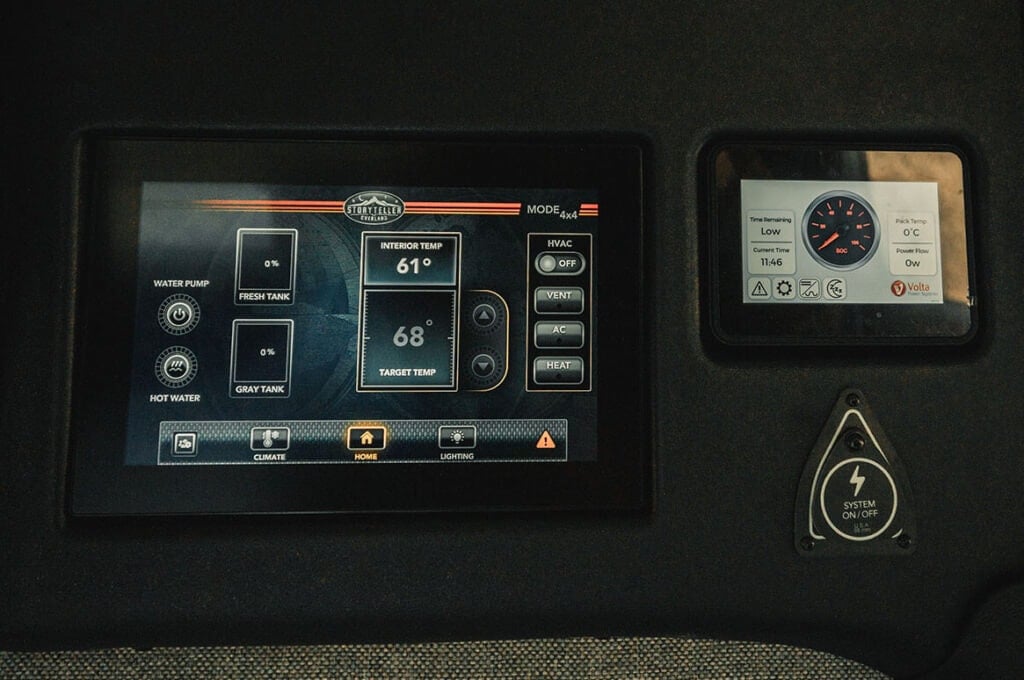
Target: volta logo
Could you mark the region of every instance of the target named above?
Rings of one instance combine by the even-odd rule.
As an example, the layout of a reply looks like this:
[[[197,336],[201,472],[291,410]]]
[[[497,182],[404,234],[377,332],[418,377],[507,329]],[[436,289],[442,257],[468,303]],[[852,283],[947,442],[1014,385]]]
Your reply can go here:
[[[345,202],[345,215],[350,219],[361,224],[370,225],[386,224],[397,220],[404,214],[405,208],[404,202],[396,195],[381,191],[366,191],[351,196]]]
[[[894,295],[898,297],[902,297],[907,291],[907,286],[904,282],[900,280],[895,280],[891,285],[891,291]]]

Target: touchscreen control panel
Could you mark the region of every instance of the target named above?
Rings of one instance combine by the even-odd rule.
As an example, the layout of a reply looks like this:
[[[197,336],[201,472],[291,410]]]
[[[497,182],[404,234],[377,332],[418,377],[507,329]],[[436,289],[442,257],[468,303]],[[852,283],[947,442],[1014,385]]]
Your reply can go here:
[[[86,143],[86,249],[77,311],[78,345],[75,353],[72,512],[81,515],[558,510],[639,510],[647,506],[650,457],[644,344],[642,150],[635,144],[602,142],[555,144],[472,142],[97,138]]]
[[[597,393],[592,390],[594,313],[599,304],[592,287],[600,204],[595,190],[393,187],[386,188],[144,182],[141,195],[137,305],[126,458],[128,465],[233,465],[309,463],[560,461],[593,459]]]

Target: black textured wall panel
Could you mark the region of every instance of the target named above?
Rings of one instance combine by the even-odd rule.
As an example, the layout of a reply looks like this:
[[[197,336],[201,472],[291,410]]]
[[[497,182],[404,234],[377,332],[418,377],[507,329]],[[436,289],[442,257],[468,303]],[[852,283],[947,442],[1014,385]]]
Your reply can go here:
[[[897,675],[934,668],[952,653],[966,620],[988,592],[1024,573],[1020,490],[1024,484],[1024,387],[1021,189],[1024,183],[1021,10],[1017,2],[948,2],[453,3],[73,4],[4,10],[4,94],[2,443],[0,458],[0,646],[13,647],[420,640],[526,636],[690,633],[807,645],[856,659]],[[75,137],[96,129],[236,135],[550,137],[564,132],[645,136],[653,333],[650,389],[654,398],[655,510],[650,516],[441,516],[68,522],[65,512],[70,355],[76,248]],[[726,133],[855,140],[954,141],[967,148],[972,162],[981,328],[976,345],[956,352],[715,352],[701,340],[698,153],[709,138]],[[915,492],[921,536],[915,555],[904,558],[802,560],[792,548],[792,505],[802,466],[838,392],[849,385],[863,388],[903,461]]]

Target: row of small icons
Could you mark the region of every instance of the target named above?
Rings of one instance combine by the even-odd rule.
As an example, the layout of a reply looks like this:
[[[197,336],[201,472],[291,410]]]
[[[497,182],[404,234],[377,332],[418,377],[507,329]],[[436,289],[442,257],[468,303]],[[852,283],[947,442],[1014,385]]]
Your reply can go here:
[[[383,426],[349,426],[346,432],[345,440],[348,449],[354,451],[383,451],[388,445],[388,429]],[[250,431],[250,450],[255,451],[271,451],[282,452],[290,450],[291,428],[282,426],[277,427],[253,427]],[[457,426],[439,426],[437,432],[438,447],[442,449],[472,449],[476,447],[477,439],[477,429],[475,425],[461,425]],[[195,456],[198,452],[198,432],[180,432],[173,435],[172,454],[176,456]],[[535,449],[557,449],[557,444],[549,431],[545,430],[536,440]]]
[[[804,278],[796,279],[788,277],[752,277],[748,279],[747,290],[749,299],[765,299],[790,300],[794,299],[815,300],[819,299],[836,300],[844,300],[847,295],[846,281],[842,278],[830,278],[822,280],[814,278]]]

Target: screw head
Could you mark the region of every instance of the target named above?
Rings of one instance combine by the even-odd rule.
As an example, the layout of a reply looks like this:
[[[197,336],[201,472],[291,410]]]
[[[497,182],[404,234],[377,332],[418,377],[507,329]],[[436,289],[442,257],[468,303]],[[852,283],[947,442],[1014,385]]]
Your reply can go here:
[[[866,445],[866,440],[863,433],[858,430],[850,430],[845,437],[845,445],[852,451],[860,451],[864,449]]]
[[[799,543],[801,548],[805,551],[810,551],[814,549],[815,544],[813,540],[810,536],[805,536],[800,539]]]
[[[846,396],[846,402],[849,406],[854,407],[858,407],[861,403],[861,396],[855,393],[852,393]]]
[[[910,547],[912,543],[912,540],[910,536],[906,534],[901,534],[896,540],[897,545],[902,549],[906,549]]]

